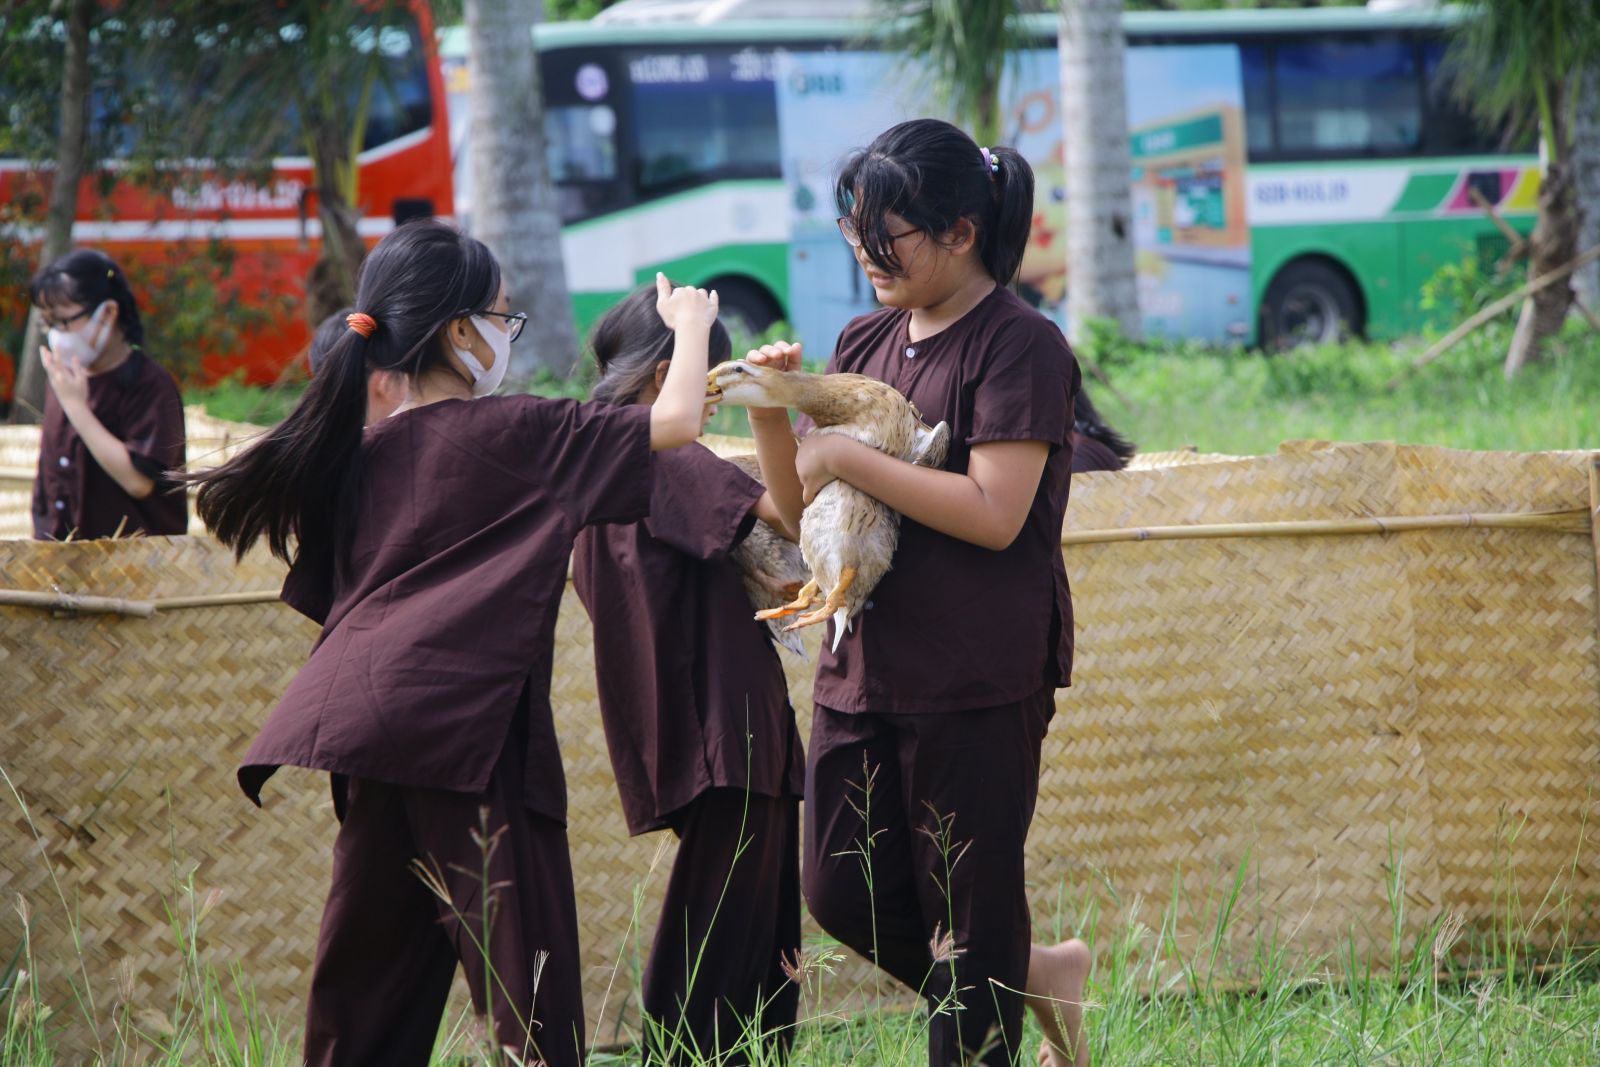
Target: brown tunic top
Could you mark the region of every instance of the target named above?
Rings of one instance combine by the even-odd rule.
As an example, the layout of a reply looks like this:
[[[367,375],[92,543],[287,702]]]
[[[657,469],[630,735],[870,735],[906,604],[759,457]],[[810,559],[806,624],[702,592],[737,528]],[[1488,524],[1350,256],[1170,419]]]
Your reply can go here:
[[[1072,433],[1072,473],[1123,470],[1127,462],[1104,443],[1074,429]]]
[[[260,787],[279,765],[295,765],[394,784],[476,793],[484,790],[521,697],[529,702],[525,800],[530,810],[564,821],[567,796],[549,700],[555,626],[573,542],[583,525],[637,520],[648,512],[650,483],[649,410],[515,396],[438,403],[399,413],[365,431],[364,475],[349,572],[330,586],[297,564],[286,581],[284,599],[325,626],[308,662],[288,688],[243,761],[239,777],[246,794],[259,802]]]
[[[576,542],[573,583],[594,622],[594,650],[602,718],[629,832],[637,835],[668,826],[668,818],[711,787],[733,787],[772,797],[801,796],[804,788],[803,750],[788,697],[781,663],[764,625],[753,620],[753,609],[729,554],[754,525],[753,507],[764,491],[759,483],[699,444],[656,455],[649,517],[641,522],[584,530]]]
[[[38,471],[34,484],[32,511],[34,537],[42,539],[93,539],[122,534],[181,535],[188,529],[186,492],[170,480],[167,473],[185,464],[185,428],[181,394],[170,373],[137,349],[119,367],[89,379],[89,407],[108,431],[126,444],[134,467],[157,483],[153,493],[142,499],[133,498],[100,466],[58,403],[54,390],[47,390]]]
[[[928,713],[994,707],[1070,681],[1073,640],[1072,610],[1060,539],[1070,482],[1072,409],[1081,374],[1060,329],[1004,287],[998,287],[974,309],[940,334],[911,343],[908,311],[888,308],[854,319],[843,331],[827,371],[865,374],[896,387],[914,403],[927,423],[948,422],[952,433],[944,470],[966,473],[972,446],[992,441],[1033,440],[1048,442],[1051,452],[1029,514],[1014,543],[998,552],[955,539],[904,518],[894,563],[834,655],[824,647],[814,689],[815,702],[839,711]]]

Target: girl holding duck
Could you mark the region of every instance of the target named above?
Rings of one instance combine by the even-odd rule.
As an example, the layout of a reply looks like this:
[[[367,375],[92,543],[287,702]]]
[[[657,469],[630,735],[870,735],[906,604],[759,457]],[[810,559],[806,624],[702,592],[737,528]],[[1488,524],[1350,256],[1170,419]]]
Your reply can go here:
[[[892,566],[834,653],[826,641],[814,688],[815,710],[806,771],[803,885],[810,912],[824,929],[929,1000],[929,1064],[1012,1064],[1020,1053],[1023,1004],[1032,1005],[1048,1038],[1041,1057],[1054,1066],[1085,1063],[1079,1023],[1089,958],[1082,942],[1032,946],[1022,855],[1037,796],[1041,747],[1059,688],[1070,684],[1073,610],[1059,541],[1070,482],[1074,401],[1080,386],[1079,367],[1059,328],[1011,292],[1029,234],[1035,181],[1028,163],[1011,148],[983,149],[949,123],[924,119],[896,125],[847,161],[835,184],[840,228],[882,307],[846,326],[826,370],[862,374],[889,383],[910,399],[928,424],[948,423],[951,441],[942,468],[919,467],[833,433],[803,438],[796,462],[807,500],[832,479],[842,479],[902,514],[901,535]]]

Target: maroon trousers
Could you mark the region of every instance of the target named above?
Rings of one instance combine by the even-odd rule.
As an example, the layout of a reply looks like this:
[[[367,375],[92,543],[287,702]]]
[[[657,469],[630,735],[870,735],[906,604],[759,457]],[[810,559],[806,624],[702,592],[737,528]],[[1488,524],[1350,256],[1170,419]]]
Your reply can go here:
[[[766,1046],[781,1060],[790,1045],[800,992],[784,973],[783,960],[797,958],[800,946],[800,919],[798,798],[772,798],[732,788],[712,788],[670,818],[680,842],[643,980],[643,1007],[651,1022],[649,1040],[660,1063],[713,1061],[728,1067],[750,1063],[749,1049],[728,1055],[749,1033],[762,1033]]]
[[[349,779],[342,825],[335,845],[332,887],[324,911],[308,1005],[305,1057],[310,1066],[371,1065],[427,1067],[457,964],[463,965],[474,1004],[480,1012],[491,1002],[496,1046],[510,1046],[527,1062],[541,1059],[551,1067],[578,1067],[585,1041],[574,893],[565,825],[530,812],[523,804],[524,721],[520,715],[483,795],[394,786],[370,780]],[[486,979],[483,955],[485,885],[490,887],[488,955],[494,973]],[[450,898],[447,902],[422,882],[412,865],[421,860]],[[490,849],[486,858],[479,827],[486,812]]]
[[[1023,1000],[1031,938],[1022,854],[1037,795],[1041,743],[1054,708],[1054,690],[1046,689],[1018,703],[982,710],[927,714],[868,714],[816,707],[807,763],[804,889],[810,912],[824,930],[925,997],[929,1005],[929,1065],[1013,1064],[1021,1050]]]

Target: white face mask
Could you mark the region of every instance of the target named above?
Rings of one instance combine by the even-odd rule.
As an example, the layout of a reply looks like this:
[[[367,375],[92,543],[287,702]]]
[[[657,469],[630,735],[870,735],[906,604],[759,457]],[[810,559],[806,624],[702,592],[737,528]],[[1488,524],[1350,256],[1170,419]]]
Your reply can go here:
[[[510,340],[509,333],[496,327],[480,316],[473,316],[470,320],[479,334],[489,346],[494,356],[494,362],[491,367],[485,368],[470,350],[453,345],[455,352],[473,377],[472,395],[476,398],[484,397],[494,392],[504,380],[509,362]]]
[[[101,355],[104,345],[97,349],[78,333],[53,327],[47,331],[47,343],[53,354],[71,364],[84,368],[91,366]]]

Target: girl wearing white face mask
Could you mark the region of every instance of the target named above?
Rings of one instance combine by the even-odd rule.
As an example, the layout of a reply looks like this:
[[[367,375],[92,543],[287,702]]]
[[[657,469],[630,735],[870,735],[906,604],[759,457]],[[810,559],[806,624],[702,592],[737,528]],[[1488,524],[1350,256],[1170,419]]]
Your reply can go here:
[[[29,295],[48,332],[40,356],[49,380],[32,511],[35,537],[46,539],[84,539],[133,534],[183,534],[188,526],[185,494],[168,476],[185,462],[184,422],[180,391],[170,374],[142,351],[143,332],[137,304],[121,268],[102,252],[80,248],[51,263],[32,280]]]
[[[341,824],[307,1003],[305,1061],[317,1067],[350,1064],[426,1067],[458,962],[497,1046],[518,1050],[518,1062],[580,1067],[586,1047],[576,909],[566,837],[566,794],[550,696],[555,623],[575,538],[588,525],[641,520],[651,508],[652,452],[690,444],[700,433],[715,294],[659,283],[655,311],[674,338],[676,354],[655,404],[618,406],[489,393],[503,380],[522,317],[509,312],[498,266],[485,246],[443,223],[425,219],[396,228],[365,259],[347,332],[327,349],[304,397],[285,420],[224,466],[199,475],[198,514],[223,542],[242,554],[260,539],[291,566],[282,597],[324,627],[317,644],[244,758],[239,782],[253,799],[279,765],[331,772]],[[398,410],[364,428],[370,375],[400,375],[409,394]],[[486,864],[495,895],[487,947],[481,944],[485,906],[479,870]],[[416,876],[413,863],[435,874],[442,901]],[[487,858],[472,836],[480,831],[495,844]]]

